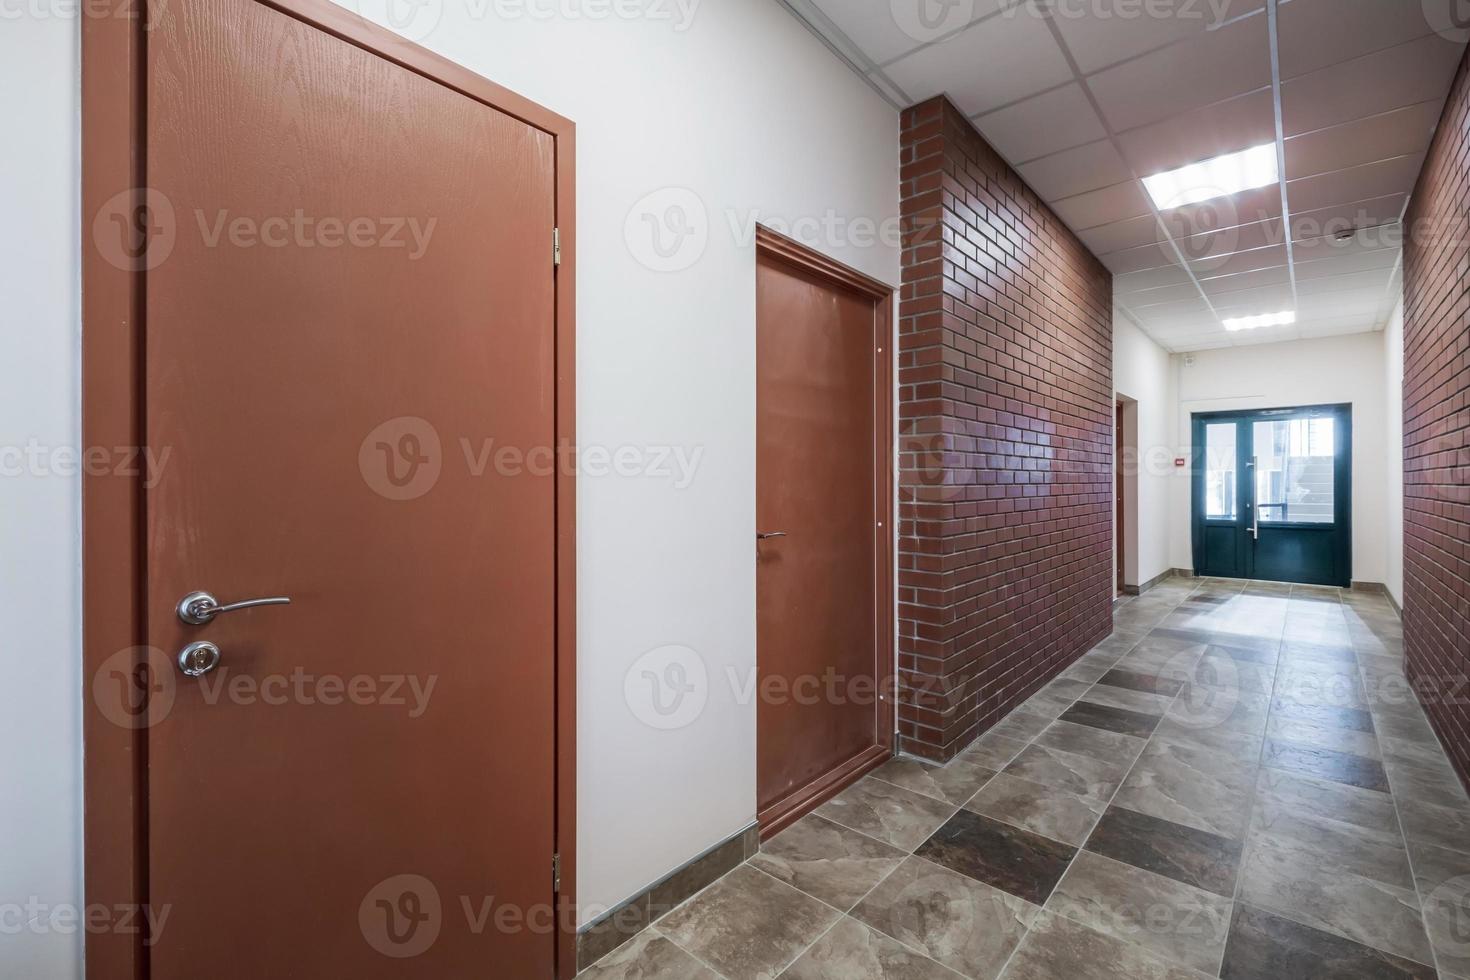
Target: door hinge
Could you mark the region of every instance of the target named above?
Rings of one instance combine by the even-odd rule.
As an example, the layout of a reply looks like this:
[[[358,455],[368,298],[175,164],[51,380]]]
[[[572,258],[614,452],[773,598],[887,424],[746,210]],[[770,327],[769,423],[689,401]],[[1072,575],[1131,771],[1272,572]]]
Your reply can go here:
[[[561,245],[559,228],[553,228],[553,262],[554,266],[560,266],[562,259]]]
[[[561,887],[561,863],[559,853],[554,853],[552,860],[552,868],[553,892],[559,894]]]

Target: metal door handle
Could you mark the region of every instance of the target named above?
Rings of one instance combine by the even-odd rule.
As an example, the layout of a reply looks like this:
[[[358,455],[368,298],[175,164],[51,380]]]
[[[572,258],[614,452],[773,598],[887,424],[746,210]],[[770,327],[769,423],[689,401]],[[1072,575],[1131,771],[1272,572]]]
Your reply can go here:
[[[177,658],[179,669],[186,675],[192,677],[200,677],[215,669],[221,661],[221,651],[215,644],[202,641],[191,643],[182,649]]]
[[[223,605],[210,593],[202,591],[188,593],[178,604],[177,610],[180,620],[191,625],[203,625],[209,623],[219,614],[259,606],[291,604],[290,598],[282,596],[251,599]]]
[[[757,533],[757,540],[764,540],[776,538],[782,538],[788,536],[787,532],[781,531],[771,532]]]

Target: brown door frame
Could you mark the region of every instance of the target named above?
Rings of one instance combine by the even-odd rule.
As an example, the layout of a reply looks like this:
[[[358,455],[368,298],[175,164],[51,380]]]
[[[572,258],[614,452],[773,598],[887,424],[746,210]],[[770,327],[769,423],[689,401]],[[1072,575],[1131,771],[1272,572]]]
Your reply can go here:
[[[145,272],[119,268],[100,253],[90,219],[121,194],[140,206],[147,183],[146,98],[147,3],[120,0],[106,16],[82,17],[82,422],[84,447],[142,447],[146,437],[144,360]],[[119,728],[100,713],[90,679],[119,651],[134,650],[134,669],[141,668],[147,639],[145,557],[146,499],[140,471],[129,475],[86,475],[83,484],[83,601],[84,889],[87,906],[140,908],[148,902],[147,730]],[[558,447],[575,445],[575,125],[566,119],[327,0],[254,0],[549,133],[555,141],[556,222],[560,230],[561,258],[555,289],[556,374],[555,429]],[[575,478],[568,468],[559,466],[555,480],[556,548],[556,833],[562,884],[557,897],[557,976],[567,980],[576,973],[576,761]],[[86,933],[86,972],[90,980],[145,980],[150,975],[145,935],[121,930]]]
[[[857,292],[874,300],[874,484],[875,584],[874,592],[875,678],[880,700],[876,703],[876,746],[757,814],[761,839],[770,838],[893,756],[895,737],[894,695],[896,680],[894,621],[895,608],[893,527],[896,459],[894,438],[893,345],[893,289],[790,238],[759,224],[756,230],[757,261],[763,257],[784,263],[842,288]]]

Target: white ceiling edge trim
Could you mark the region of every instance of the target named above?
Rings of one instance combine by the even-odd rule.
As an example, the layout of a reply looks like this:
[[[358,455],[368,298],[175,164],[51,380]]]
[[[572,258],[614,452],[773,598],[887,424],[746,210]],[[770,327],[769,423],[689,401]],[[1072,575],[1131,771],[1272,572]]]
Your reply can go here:
[[[898,101],[872,78],[872,74],[880,71],[853,41],[810,0],[777,0],[782,6],[870,88],[888,104],[900,112],[910,106]],[[895,86],[895,91],[901,91]]]

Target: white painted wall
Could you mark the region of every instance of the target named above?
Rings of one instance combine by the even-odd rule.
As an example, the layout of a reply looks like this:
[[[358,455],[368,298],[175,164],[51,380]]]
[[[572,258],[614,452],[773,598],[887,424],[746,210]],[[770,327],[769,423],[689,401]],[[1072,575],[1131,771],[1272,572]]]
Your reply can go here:
[[[80,511],[79,479],[67,474],[79,441],[79,306],[78,21],[34,3],[0,25],[0,126],[7,148],[0,158],[6,230],[0,237],[0,363],[7,370],[0,386],[0,663],[6,683],[0,686],[0,882],[0,973],[13,977],[79,978],[81,943],[70,915],[81,905],[79,537]]]
[[[1375,332],[1349,336],[1203,351],[1192,355],[1196,363],[1186,367],[1183,355],[1172,355],[1179,393],[1174,435],[1182,455],[1189,453],[1190,415],[1197,412],[1344,403],[1353,404],[1353,581],[1384,582],[1387,574],[1387,484],[1385,478],[1386,435],[1383,337]],[[1187,471],[1179,470],[1171,477],[1170,542],[1173,567],[1192,568],[1189,482]]]
[[[1116,397],[1137,403],[1125,411],[1126,446],[1137,449],[1137,459],[1125,461],[1125,584],[1137,585],[1147,582],[1175,565],[1171,563],[1169,544],[1169,523],[1160,517],[1168,512],[1174,450],[1175,392],[1169,354],[1127,319],[1114,314],[1114,388]]]
[[[1403,597],[1404,524],[1403,482],[1404,443],[1403,434],[1404,320],[1403,303],[1401,298],[1382,333],[1385,380],[1385,431],[1386,435],[1385,492],[1386,525],[1385,582],[1394,600],[1402,609]]]

